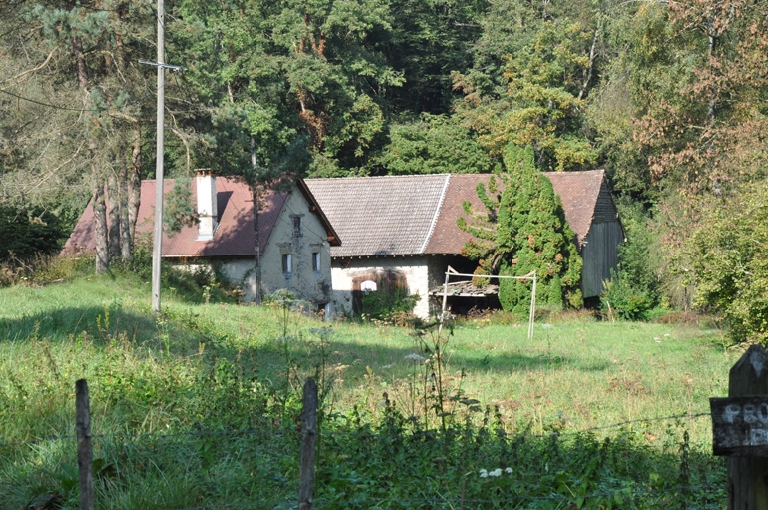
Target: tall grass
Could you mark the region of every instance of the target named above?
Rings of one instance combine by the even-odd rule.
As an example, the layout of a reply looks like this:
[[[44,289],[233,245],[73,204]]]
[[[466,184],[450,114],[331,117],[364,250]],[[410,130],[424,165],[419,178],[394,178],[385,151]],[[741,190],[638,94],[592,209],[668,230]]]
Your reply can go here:
[[[459,324],[439,339],[443,366],[434,366],[435,343],[414,337],[410,329],[363,323],[325,323],[289,309],[286,302],[260,308],[220,302],[202,303],[198,296],[168,290],[161,319],[150,312],[147,283],[127,275],[100,275],[40,288],[21,286],[0,289],[0,500],[6,508],[23,508],[43,493],[59,498],[63,508],[75,508],[74,381],[88,378],[99,471],[96,475],[99,501],[107,508],[267,508],[292,508],[297,485],[299,389],[306,375],[317,377],[323,394],[321,454],[318,463],[318,507],[367,508],[377,504],[393,508],[491,507],[562,508],[570,501],[577,508],[661,508],[673,493],[704,508],[722,505],[723,462],[709,456],[711,436],[707,398],[727,394],[727,373],[741,352],[724,348],[717,331],[665,324],[605,323],[587,319],[537,324],[533,341],[527,339],[526,326],[478,321]],[[481,470],[513,469],[515,476],[481,477]],[[674,493],[678,485],[692,492],[687,496]]]

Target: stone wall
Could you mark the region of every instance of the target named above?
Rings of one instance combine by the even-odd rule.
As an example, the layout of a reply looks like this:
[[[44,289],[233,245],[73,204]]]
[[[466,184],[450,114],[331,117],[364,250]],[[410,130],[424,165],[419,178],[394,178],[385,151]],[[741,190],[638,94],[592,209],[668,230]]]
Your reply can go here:
[[[359,291],[360,280],[378,274],[380,280],[382,274],[394,273],[404,278],[409,294],[418,294],[420,298],[415,307],[414,312],[418,317],[428,318],[430,314],[430,306],[428,292],[438,282],[440,278],[444,278],[445,268],[439,257],[415,256],[392,257],[335,258],[332,263],[333,296],[334,308],[339,312],[351,313],[353,309],[353,292]]]

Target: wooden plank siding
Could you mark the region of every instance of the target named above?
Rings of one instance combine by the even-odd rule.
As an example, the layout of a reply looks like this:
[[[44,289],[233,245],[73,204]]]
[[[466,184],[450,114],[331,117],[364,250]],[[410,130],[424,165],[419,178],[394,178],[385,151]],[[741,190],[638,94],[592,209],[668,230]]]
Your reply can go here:
[[[617,210],[613,201],[612,196],[606,181],[604,179],[601,184],[598,196],[593,213],[592,224],[616,221],[618,216]]]
[[[618,246],[624,242],[624,230],[614,211],[612,221],[600,223],[593,223],[585,240],[581,253],[584,264],[582,271],[581,291],[584,298],[599,296],[602,291],[602,281],[610,278],[610,270],[618,265]]]

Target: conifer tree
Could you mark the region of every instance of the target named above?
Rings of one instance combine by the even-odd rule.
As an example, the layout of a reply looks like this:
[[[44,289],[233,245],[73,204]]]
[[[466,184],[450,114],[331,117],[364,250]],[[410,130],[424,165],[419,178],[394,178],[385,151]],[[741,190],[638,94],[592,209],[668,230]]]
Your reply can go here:
[[[529,147],[522,149],[511,145],[505,150],[504,159],[508,174],[507,185],[502,194],[498,216],[497,244],[501,257],[500,275],[524,276],[535,269],[537,277],[537,302],[561,307],[564,294],[571,306],[581,306],[579,284],[582,261],[572,241],[573,233],[566,222],[560,199],[555,195],[551,182],[535,168],[533,150]],[[500,283],[500,301],[506,310],[527,311],[530,300],[530,284],[515,279],[502,279]]]

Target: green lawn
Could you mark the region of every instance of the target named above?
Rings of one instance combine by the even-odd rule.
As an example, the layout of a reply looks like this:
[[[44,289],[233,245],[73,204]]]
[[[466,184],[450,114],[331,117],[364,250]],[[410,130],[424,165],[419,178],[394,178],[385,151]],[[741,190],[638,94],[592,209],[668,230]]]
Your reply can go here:
[[[708,397],[727,395],[727,372],[743,351],[724,347],[720,332],[695,326],[598,322],[587,318],[536,324],[533,341],[526,338],[527,324],[493,324],[489,319],[456,324],[451,336],[428,333],[419,345],[409,329],[367,324],[321,322],[277,305],[262,307],[193,303],[169,288],[164,297],[165,316],[157,321],[150,312],[148,286],[134,277],[98,276],[37,288],[19,286],[0,290],[0,449],[0,500],[5,508],[23,508],[40,493],[58,496],[65,508],[77,508],[74,455],[74,381],[88,378],[97,454],[109,468],[97,477],[97,493],[105,508],[219,508],[214,501],[227,500],[232,508],[288,508],[295,499],[300,385],[308,374],[317,377],[324,397],[318,467],[318,508],[368,508],[374,503],[393,508],[566,508],[584,494],[589,508],[662,508],[671,495],[696,508],[722,508],[723,461],[712,457]],[[472,473],[522,464],[531,466],[513,480],[496,478],[492,498]],[[436,367],[413,358],[434,356],[435,343],[445,350],[445,372],[432,377]],[[415,489],[406,480],[427,467],[435,471]],[[439,378],[443,383],[443,416],[436,412]]]

